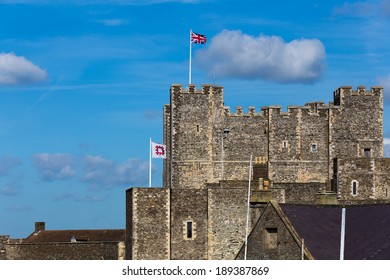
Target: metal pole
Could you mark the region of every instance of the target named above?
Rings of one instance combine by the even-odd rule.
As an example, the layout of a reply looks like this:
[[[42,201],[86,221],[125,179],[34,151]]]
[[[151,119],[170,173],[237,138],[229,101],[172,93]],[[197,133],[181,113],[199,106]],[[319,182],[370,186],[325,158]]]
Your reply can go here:
[[[247,247],[248,237],[249,219],[250,203],[250,199],[251,181],[252,161],[252,153],[250,156],[249,174],[248,194],[247,199],[247,210],[246,225],[245,242],[245,247],[244,260],[248,259],[247,258]]]
[[[152,170],[152,138],[150,138],[149,153],[149,189],[151,186]]]
[[[342,208],[342,213],[341,230],[340,248],[340,260],[344,260],[345,241],[345,232],[346,214],[346,208]]]
[[[221,160],[222,164],[221,169],[221,181],[223,181],[224,165],[224,134],[222,130],[221,140],[222,138],[221,143]]]
[[[192,82],[192,77],[191,79],[192,73],[191,74],[192,60],[192,44],[191,39],[192,29],[190,29],[190,41],[189,39],[190,44],[189,59],[189,84],[193,83]]]

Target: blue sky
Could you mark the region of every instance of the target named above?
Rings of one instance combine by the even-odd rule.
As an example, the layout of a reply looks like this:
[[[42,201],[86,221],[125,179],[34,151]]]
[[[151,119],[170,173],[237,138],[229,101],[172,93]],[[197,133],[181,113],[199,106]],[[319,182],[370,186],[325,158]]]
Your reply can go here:
[[[148,186],[149,137],[158,142],[162,141],[162,108],[169,100],[169,88],[172,83],[188,84],[189,29],[207,36],[207,45],[193,45],[192,82],[197,86],[211,82],[225,87],[225,106],[256,106],[257,110],[266,105],[302,105],[309,101],[331,101],[333,91],[340,86],[385,86],[384,127],[385,153],[390,156],[390,81],[390,41],[388,37],[390,26],[390,3],[384,0],[354,1],[336,1],[300,0],[294,1],[146,0],[67,0],[0,0],[0,118],[0,233],[16,238],[26,236],[33,231],[34,221],[45,221],[48,229],[125,228],[125,190],[131,186]],[[161,186],[162,161],[155,159],[153,163],[153,186]]]

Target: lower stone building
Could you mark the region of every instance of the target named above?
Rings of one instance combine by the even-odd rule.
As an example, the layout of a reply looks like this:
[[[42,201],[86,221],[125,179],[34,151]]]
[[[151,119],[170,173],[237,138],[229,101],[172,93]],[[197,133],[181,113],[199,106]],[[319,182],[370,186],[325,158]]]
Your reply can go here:
[[[25,239],[21,240],[3,239],[1,247],[3,259],[10,260],[115,260],[124,259],[125,255],[125,230],[120,229],[116,230],[45,230],[45,222],[35,222],[35,231]]]
[[[375,222],[372,228],[379,229],[390,214],[390,202],[388,198],[390,159],[364,158],[338,160],[338,168],[334,174],[334,185],[330,186],[324,183],[276,183],[259,178],[251,183],[250,195],[248,257],[252,259],[301,259],[303,253],[304,259],[337,259],[340,242],[340,227],[341,207],[348,206],[348,215],[354,215],[355,223],[348,221],[347,228],[353,228],[357,232],[349,235],[348,246],[353,247],[352,242],[361,234],[366,236],[368,231],[364,231],[355,225],[360,218],[354,214],[362,211],[361,216],[374,210],[375,216],[370,220]],[[126,259],[243,259],[243,248],[245,241],[248,189],[249,181],[241,181],[222,181],[218,184],[206,184],[204,188],[196,189],[170,188],[131,188],[126,191]],[[373,255],[375,251],[386,245],[387,240],[382,238],[378,244],[366,242],[361,244],[370,252],[348,255],[347,258],[369,259],[374,258],[390,258],[390,252]],[[381,237],[374,231],[366,238],[374,240]],[[308,240],[306,246],[301,246],[302,239]],[[318,222],[317,229],[309,222]],[[334,187],[333,191],[326,190]],[[312,237],[323,236],[318,239]]]
[[[270,201],[248,237],[247,254],[247,259],[302,259],[337,260],[341,258],[347,260],[390,260],[390,204],[366,204],[342,206],[338,205],[324,205],[280,204]],[[243,245],[236,259],[243,259],[245,250]],[[345,208],[344,224],[342,221],[342,208]],[[342,231],[343,223],[345,229]]]

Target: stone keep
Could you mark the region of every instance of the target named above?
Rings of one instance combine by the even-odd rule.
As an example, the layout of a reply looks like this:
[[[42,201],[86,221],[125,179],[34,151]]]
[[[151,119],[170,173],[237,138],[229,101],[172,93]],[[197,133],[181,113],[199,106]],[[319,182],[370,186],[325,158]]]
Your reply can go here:
[[[254,162],[252,173],[253,185],[250,196],[251,210],[250,229],[255,225],[268,201],[272,199],[282,203],[318,203],[318,197],[331,193],[334,199],[324,200],[333,203],[357,203],[389,201],[390,181],[390,160],[383,158],[383,88],[374,86],[369,90],[359,86],[355,91],[350,87],[341,87],[334,92],[334,100],[327,105],[323,102],[311,102],[301,106],[289,106],[287,112],[282,112],[281,106],[266,106],[257,111],[251,106],[245,114],[240,106],[233,112],[223,103],[223,87],[206,85],[197,90],[193,84],[184,90],[181,85],[172,85],[170,91],[170,104],[164,106],[164,142],[167,147],[167,158],[164,162],[163,188],[131,188],[126,191],[126,259],[236,259],[245,239],[245,235],[250,155]]]
[[[358,87],[356,91],[349,87],[341,87],[334,92],[334,101],[327,106],[322,102],[313,102],[300,106],[289,106],[287,112],[282,112],[280,105],[263,107],[258,112],[251,106],[245,114],[240,106],[233,112],[223,105],[223,88],[218,86],[204,85],[198,91],[193,84],[184,90],[181,85],[172,85],[170,93],[170,104],[164,106],[164,141],[167,146],[168,156],[164,166],[164,188],[204,188],[206,183],[217,183],[224,180],[247,180],[250,155],[252,154],[254,162],[266,162],[268,177],[275,183],[306,183],[310,182],[327,183],[326,189],[330,190],[330,182],[334,181],[333,188],[336,188],[337,161],[341,158],[383,157],[383,88],[373,86],[369,91],[364,87]]]

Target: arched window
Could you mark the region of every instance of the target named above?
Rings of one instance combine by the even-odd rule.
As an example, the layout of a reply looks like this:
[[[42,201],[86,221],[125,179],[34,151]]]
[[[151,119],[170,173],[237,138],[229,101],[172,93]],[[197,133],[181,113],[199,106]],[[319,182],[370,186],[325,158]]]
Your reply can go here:
[[[351,182],[351,188],[352,194],[353,196],[357,196],[358,194],[358,181],[354,180]]]

